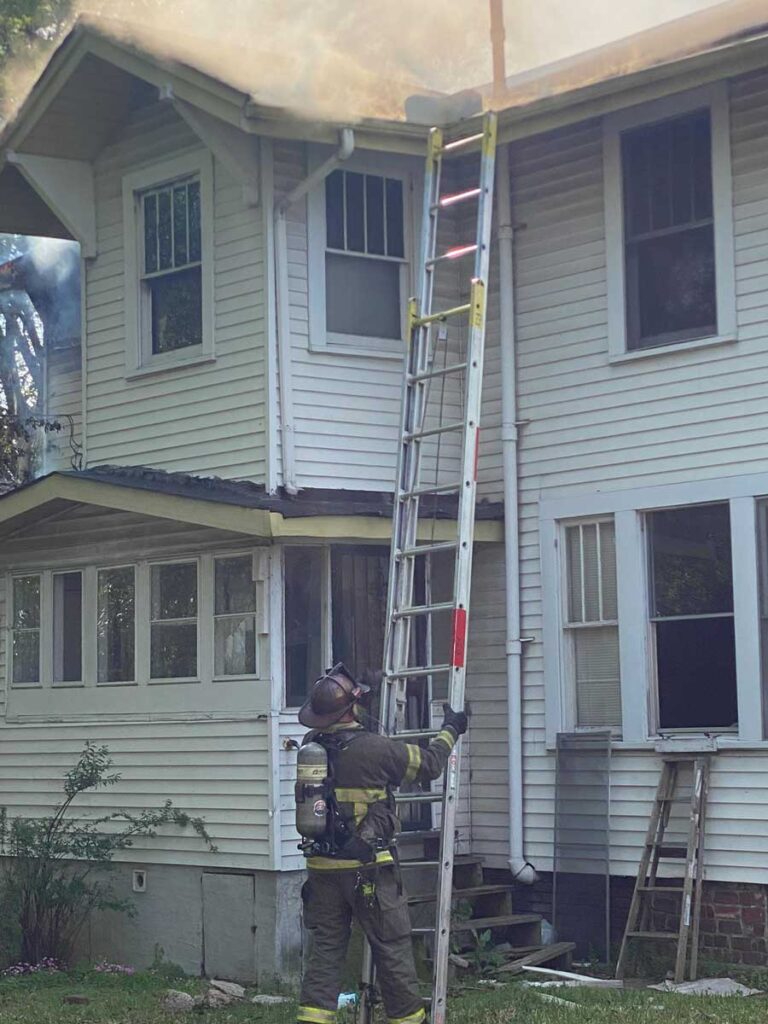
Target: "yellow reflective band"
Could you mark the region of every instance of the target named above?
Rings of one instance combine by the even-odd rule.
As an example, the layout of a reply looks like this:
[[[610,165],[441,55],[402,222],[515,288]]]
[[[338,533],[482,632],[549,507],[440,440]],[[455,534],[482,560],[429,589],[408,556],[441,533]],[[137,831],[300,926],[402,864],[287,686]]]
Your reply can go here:
[[[389,1024],[419,1024],[426,1019],[426,1014],[424,1008],[422,1008],[407,1016],[400,1018],[388,1018]]]
[[[448,745],[449,749],[453,749],[456,741],[454,735],[450,730],[444,729],[438,735],[435,739],[435,742],[442,742]]]
[[[307,869],[312,870],[332,871],[355,870],[372,866],[373,862],[365,864],[357,860],[344,860],[336,858],[320,857],[310,857],[307,861]],[[377,854],[376,860],[376,864],[379,865],[394,863],[394,859],[390,851],[382,851]]]
[[[422,755],[421,748],[413,744],[406,744],[406,749],[408,757],[408,762],[405,774],[403,778],[403,783],[408,783],[413,782],[418,774],[422,761]]]
[[[297,1015],[297,1021],[304,1022],[309,1022],[309,1024],[335,1024],[337,1015],[336,1011],[328,1010],[316,1007],[300,1006]]]
[[[342,803],[361,803],[370,804],[387,799],[387,791],[384,789],[372,789],[335,787],[334,792],[338,801]]]

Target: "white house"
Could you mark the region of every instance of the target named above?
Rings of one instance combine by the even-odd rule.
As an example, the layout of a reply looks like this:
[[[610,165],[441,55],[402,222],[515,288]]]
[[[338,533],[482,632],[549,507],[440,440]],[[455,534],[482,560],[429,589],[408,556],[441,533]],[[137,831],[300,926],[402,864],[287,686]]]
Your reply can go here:
[[[362,118],[350,126],[290,113],[194,67],[81,24],[66,38],[0,142],[0,230],[76,239],[82,248],[82,341],[48,361],[47,415],[72,418],[83,464],[73,470],[66,436],[49,447],[43,478],[0,499],[0,560],[5,581],[0,683],[0,803],[21,814],[51,806],[62,772],[88,738],[108,744],[124,777],[117,798],[135,808],[169,797],[205,818],[220,852],[209,854],[195,836],[168,831],[124,864],[124,884],[146,872],[135,922],[93,921],[88,949],[147,961],[155,942],[184,967],[261,977],[294,971],[298,954],[297,897],[302,865],[292,825],[292,755],[283,742],[297,734],[295,712],[313,672],[339,656],[361,668],[379,658],[407,296],[413,269],[426,124]],[[663,749],[706,744],[714,755],[707,838],[705,944],[732,959],[764,963],[768,836],[763,640],[768,566],[765,370],[768,356],[768,39],[750,4],[740,2],[510,82],[500,113],[501,236],[513,244],[513,265],[493,254],[468,686],[473,713],[460,843],[488,867],[530,881],[544,902],[552,868],[554,749],[557,733],[599,728],[612,730],[610,857],[618,890],[636,870]],[[450,509],[424,525],[437,538],[450,528]],[[456,215],[447,232],[458,242],[468,222]],[[460,184],[473,172],[470,158],[454,172]],[[439,472],[450,472],[451,450],[440,452]]]

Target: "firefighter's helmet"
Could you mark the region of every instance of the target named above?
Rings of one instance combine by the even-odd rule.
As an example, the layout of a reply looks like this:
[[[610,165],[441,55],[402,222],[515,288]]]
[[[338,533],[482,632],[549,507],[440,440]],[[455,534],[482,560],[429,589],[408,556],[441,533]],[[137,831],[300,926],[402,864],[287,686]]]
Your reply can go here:
[[[340,661],[313,682],[309,697],[302,707],[298,716],[300,723],[309,728],[324,729],[338,722],[351,707],[363,696],[371,690],[369,686],[355,681],[351,673]]]

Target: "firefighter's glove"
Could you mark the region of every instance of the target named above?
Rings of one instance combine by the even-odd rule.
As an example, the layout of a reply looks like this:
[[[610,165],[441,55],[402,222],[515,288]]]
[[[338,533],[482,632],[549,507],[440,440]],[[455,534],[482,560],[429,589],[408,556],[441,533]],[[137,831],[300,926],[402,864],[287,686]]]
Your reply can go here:
[[[357,860],[364,864],[373,863],[376,858],[376,854],[373,848],[358,835],[352,835],[343,846],[342,853],[346,859]]]
[[[457,738],[467,732],[468,725],[468,717],[464,711],[457,712],[453,710],[449,703],[443,704],[444,718],[442,725],[442,729],[451,729]]]

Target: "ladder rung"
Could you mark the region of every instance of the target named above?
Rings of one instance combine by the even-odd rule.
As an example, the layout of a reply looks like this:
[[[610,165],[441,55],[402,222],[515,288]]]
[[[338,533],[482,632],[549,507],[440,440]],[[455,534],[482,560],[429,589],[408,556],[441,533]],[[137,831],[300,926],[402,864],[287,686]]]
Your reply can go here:
[[[421,440],[429,437],[443,435],[447,433],[464,430],[464,422],[461,421],[430,428],[405,434],[403,440],[408,441]]]
[[[455,603],[451,601],[449,602],[442,602],[429,605],[419,605],[407,607],[393,612],[392,618],[399,619],[449,611],[455,610]]]
[[[475,187],[460,192],[441,196],[437,203],[433,204],[431,208],[433,210],[443,209],[475,198],[480,195],[483,191],[481,187]]]
[[[419,373],[408,376],[408,383],[412,384],[445,376],[455,373],[464,372],[467,368],[467,363],[463,362],[448,366]]]
[[[393,672],[387,673],[387,679],[404,679],[452,671],[453,666],[449,664],[436,664],[425,666],[412,666]]]
[[[434,738],[439,734],[439,730],[432,729],[428,730],[420,730],[405,730],[396,733],[392,733],[389,737],[391,739],[408,741],[416,739],[421,739]]]
[[[413,490],[400,492],[398,496],[400,500],[402,500],[431,495],[436,495],[445,494],[462,490],[462,482],[453,481],[442,484],[432,485],[416,488]]]
[[[478,248],[477,243],[470,243],[452,248],[441,254],[426,261],[426,266],[431,267],[444,261],[456,260],[476,252]]]
[[[418,792],[416,793],[395,793],[395,799],[397,803],[434,803],[442,801],[443,797],[443,792]]]
[[[427,325],[432,323],[445,322],[449,317],[456,316],[468,313],[471,309],[471,304],[467,303],[441,311],[421,317],[414,318],[412,322],[412,327],[418,327]]]
[[[675,895],[679,895],[684,892],[684,888],[677,886],[656,886],[650,885],[648,886],[640,886],[638,891],[649,893],[662,893]]]
[[[443,145],[442,150],[443,153],[453,152],[482,140],[485,137],[483,131],[475,134],[454,140]]]
[[[686,846],[659,845],[657,848],[658,857],[662,859],[686,859],[688,852]]]
[[[395,552],[395,558],[401,560],[410,557],[421,556],[448,550],[455,550],[458,545],[458,541],[446,541],[437,543],[420,545],[415,547],[407,548]]]
[[[663,932],[641,931],[631,931],[627,933],[627,937],[636,938],[640,938],[656,940],[678,940],[679,936],[678,932]]]

